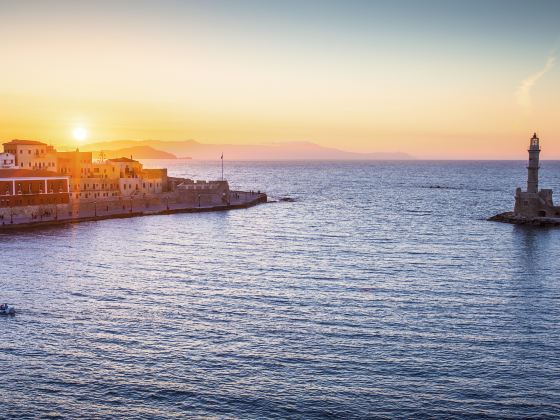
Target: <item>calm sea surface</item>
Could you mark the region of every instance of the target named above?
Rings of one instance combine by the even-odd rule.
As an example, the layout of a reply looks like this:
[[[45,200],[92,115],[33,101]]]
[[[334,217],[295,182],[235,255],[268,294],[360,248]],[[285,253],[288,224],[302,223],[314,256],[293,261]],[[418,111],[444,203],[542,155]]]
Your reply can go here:
[[[266,190],[271,198],[292,197],[295,202],[279,202],[231,212],[158,216],[97,222],[0,235],[0,299],[15,304],[20,311],[14,318],[0,318],[0,417],[162,418],[167,417],[369,417],[560,416],[560,229],[532,229],[484,221],[486,217],[512,208],[515,187],[525,185],[525,162],[226,163],[226,175],[233,188]],[[219,162],[151,161],[148,166],[169,166],[171,174],[206,179],[220,177]],[[542,162],[541,186],[554,188],[560,202],[560,162]]]

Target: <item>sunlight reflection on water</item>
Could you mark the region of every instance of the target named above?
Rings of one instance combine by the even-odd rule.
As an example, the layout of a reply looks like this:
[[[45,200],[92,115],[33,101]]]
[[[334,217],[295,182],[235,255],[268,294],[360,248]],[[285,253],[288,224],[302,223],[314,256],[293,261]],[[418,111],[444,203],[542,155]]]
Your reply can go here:
[[[251,163],[226,163],[226,173],[233,187],[266,190],[271,198],[292,197],[295,202],[278,202],[238,211],[111,220],[0,235],[3,259],[1,299],[14,303],[21,311],[15,318],[0,318],[0,360],[2,416],[55,415],[72,417],[157,416],[209,416],[260,417],[475,415],[559,416],[560,292],[559,279],[560,230],[529,229],[484,221],[487,216],[512,208],[514,188],[524,180],[523,162]],[[172,174],[210,179],[219,176],[219,162],[165,161]],[[544,162],[542,185],[560,190],[553,176],[560,168],[557,163]]]

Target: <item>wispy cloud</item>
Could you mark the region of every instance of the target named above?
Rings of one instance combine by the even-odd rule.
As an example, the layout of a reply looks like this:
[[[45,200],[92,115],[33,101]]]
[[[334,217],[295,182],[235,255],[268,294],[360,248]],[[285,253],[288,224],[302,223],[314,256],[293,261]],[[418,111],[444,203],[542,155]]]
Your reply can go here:
[[[534,85],[548,72],[554,67],[556,61],[556,57],[555,53],[551,53],[548,57],[544,66],[542,69],[532,74],[522,81],[519,86],[516,92],[516,100],[519,106],[523,108],[526,112],[530,112],[532,108],[531,91]]]

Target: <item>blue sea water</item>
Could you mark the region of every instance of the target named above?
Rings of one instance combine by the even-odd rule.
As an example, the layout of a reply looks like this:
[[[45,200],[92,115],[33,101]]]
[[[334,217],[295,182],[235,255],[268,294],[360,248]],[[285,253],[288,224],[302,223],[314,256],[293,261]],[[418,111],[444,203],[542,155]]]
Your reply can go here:
[[[35,418],[158,418],[211,417],[227,418],[406,417],[560,417],[560,229],[528,228],[485,221],[487,217],[512,208],[515,186],[524,186],[525,162],[226,162],[225,171],[232,187],[267,191],[272,200],[290,196],[295,202],[279,202],[224,213],[184,214],[104,221],[0,235],[0,299],[16,304],[20,311],[14,318],[0,318],[0,417]],[[148,162],[152,166],[170,166],[170,174],[209,179],[220,177],[219,162],[180,161]],[[541,186],[560,192],[560,162],[542,162]]]

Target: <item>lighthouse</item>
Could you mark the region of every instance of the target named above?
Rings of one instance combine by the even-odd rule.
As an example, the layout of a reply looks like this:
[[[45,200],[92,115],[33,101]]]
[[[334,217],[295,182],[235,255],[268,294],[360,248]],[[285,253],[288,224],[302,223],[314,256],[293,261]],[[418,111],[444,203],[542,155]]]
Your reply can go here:
[[[539,140],[535,132],[530,140],[528,151],[529,157],[527,168],[527,190],[523,191],[520,187],[516,188],[514,211],[502,213],[492,217],[488,220],[519,224],[529,224],[537,226],[550,226],[548,225],[560,226],[560,206],[555,206],[553,202],[553,191],[550,189],[539,189],[539,160],[541,151]]]
[[[549,217],[558,218],[560,215],[560,207],[553,204],[552,193],[552,189],[543,189],[539,190],[539,159],[541,150],[539,139],[535,132],[530,140],[528,151],[529,157],[527,168],[527,190],[523,192],[521,188],[517,188],[515,198],[514,215],[529,220],[536,218]]]
[[[530,143],[528,151],[529,155],[529,160],[527,168],[528,172],[527,183],[527,193],[538,193],[539,166],[539,159],[540,151],[539,139],[535,132],[530,140]]]

